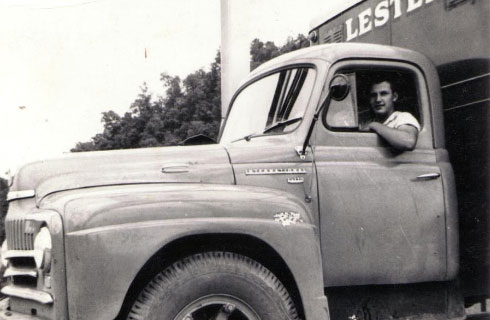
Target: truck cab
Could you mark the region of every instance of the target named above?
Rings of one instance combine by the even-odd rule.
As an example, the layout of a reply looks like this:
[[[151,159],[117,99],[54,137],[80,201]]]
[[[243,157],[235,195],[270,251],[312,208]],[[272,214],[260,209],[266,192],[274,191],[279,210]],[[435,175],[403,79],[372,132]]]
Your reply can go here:
[[[310,34],[311,45],[330,43],[351,42],[383,44],[407,48],[422,53],[434,63],[440,79],[442,95],[446,145],[455,175],[458,203],[460,251],[460,269],[458,280],[467,306],[479,304],[482,312],[487,311],[490,294],[490,243],[488,235],[490,230],[490,185],[489,166],[490,154],[489,150],[490,100],[490,39],[489,35],[490,1],[450,0],[391,1],[381,0],[348,0],[315,8],[318,16],[311,21]]]
[[[278,319],[341,319],[340,315],[362,320],[368,307],[382,317],[408,318],[429,312],[443,319],[464,317],[454,282],[459,268],[457,201],[453,173],[445,147],[440,86],[436,70],[429,60],[417,52],[394,47],[347,43],[316,46],[290,53],[269,61],[252,72],[233,96],[218,144],[84,153],[26,165],[15,175],[9,196],[10,206],[6,221],[7,240],[2,247],[2,257],[9,283],[1,292],[11,298],[2,305],[0,320],[30,317],[34,319]],[[398,151],[375,133],[364,128],[371,119],[368,98],[370,85],[380,73],[395,79],[398,95],[397,110],[411,113],[420,124],[416,145],[412,151]],[[350,294],[364,292],[368,287],[393,297],[393,292],[410,306],[417,304],[419,309],[394,304],[387,307],[369,306],[361,299],[347,307]]]

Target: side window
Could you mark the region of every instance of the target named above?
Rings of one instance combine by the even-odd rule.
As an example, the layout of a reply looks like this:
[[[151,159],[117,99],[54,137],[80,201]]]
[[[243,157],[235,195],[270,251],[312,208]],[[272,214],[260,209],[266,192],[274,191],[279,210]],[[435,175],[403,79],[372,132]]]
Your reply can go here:
[[[384,107],[385,101],[377,101],[373,94],[373,86],[381,83],[387,84],[395,97],[393,100],[394,111],[407,112],[414,116],[420,124],[420,100],[418,96],[416,78],[415,74],[409,70],[397,69],[371,69],[345,70],[341,70],[337,73],[342,73],[349,78],[351,86],[349,95],[343,101],[333,101],[324,114],[322,119],[324,124],[329,130],[336,131],[350,131],[369,132],[368,126],[370,122],[377,120],[376,115],[376,109]]]
[[[250,135],[277,134],[290,132],[297,128],[305,112],[308,101],[313,87],[315,75],[315,70],[310,68],[292,68],[280,71],[259,79],[243,89],[233,101],[221,139],[221,142],[232,142]]]

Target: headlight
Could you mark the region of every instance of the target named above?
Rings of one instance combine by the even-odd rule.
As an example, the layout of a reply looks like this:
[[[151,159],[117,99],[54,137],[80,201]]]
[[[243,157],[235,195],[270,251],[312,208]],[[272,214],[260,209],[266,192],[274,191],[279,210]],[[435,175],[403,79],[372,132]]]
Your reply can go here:
[[[3,268],[6,268],[8,265],[8,260],[4,258],[5,254],[8,249],[7,248],[7,241],[5,240],[2,245],[1,248],[1,263]]]
[[[34,242],[34,250],[35,250],[43,253],[35,258],[36,266],[38,268],[43,268],[47,272],[49,271],[51,259],[51,254],[52,244],[51,235],[47,227],[42,227],[39,231],[35,237]]]

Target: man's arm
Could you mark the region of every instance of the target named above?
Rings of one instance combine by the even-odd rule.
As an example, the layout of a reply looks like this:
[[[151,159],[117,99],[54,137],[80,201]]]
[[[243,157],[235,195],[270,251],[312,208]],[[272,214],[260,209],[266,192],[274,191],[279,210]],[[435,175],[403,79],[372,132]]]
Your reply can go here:
[[[374,131],[383,138],[393,147],[396,149],[404,151],[412,150],[415,148],[418,136],[418,129],[411,125],[402,125],[396,129],[388,127],[387,126],[377,122],[373,122],[369,124],[369,129]]]

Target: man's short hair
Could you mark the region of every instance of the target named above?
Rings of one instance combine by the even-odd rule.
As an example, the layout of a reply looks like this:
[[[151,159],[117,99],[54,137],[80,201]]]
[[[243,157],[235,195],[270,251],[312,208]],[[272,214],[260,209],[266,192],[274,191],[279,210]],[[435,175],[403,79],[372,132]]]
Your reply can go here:
[[[368,90],[371,90],[374,85],[384,82],[388,82],[389,83],[393,93],[398,91],[397,88],[397,82],[395,78],[392,73],[376,72],[373,76],[370,82],[370,85]]]

